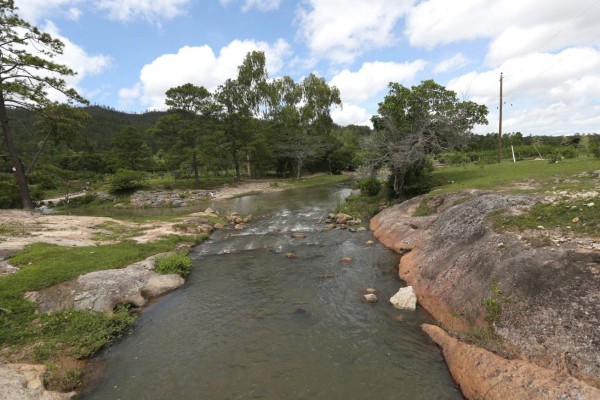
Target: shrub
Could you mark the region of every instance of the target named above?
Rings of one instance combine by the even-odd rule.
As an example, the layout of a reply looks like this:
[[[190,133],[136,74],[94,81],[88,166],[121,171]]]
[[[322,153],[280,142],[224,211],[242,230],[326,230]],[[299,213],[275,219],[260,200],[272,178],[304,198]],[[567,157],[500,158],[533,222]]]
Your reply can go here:
[[[595,144],[591,146],[591,152],[594,157],[599,158],[600,158],[600,144]]]
[[[561,156],[567,159],[572,159],[577,157],[577,151],[573,148],[563,148],[560,152]]]
[[[141,186],[144,178],[144,174],[142,172],[123,169],[119,169],[114,175],[109,178],[109,191],[112,193],[119,193],[129,191],[137,188]]]
[[[12,181],[0,181],[0,208],[17,208],[21,207],[21,200],[19,192],[16,183],[13,179]]]
[[[561,154],[557,151],[555,152],[550,154],[549,157],[548,163],[552,164],[557,163],[562,160],[562,158]]]
[[[370,178],[365,178],[360,181],[358,185],[363,196],[376,196],[380,191],[382,186],[380,181],[374,177],[368,177]]]
[[[191,261],[187,255],[182,253],[176,253],[174,254],[157,258],[155,265],[155,272],[162,274],[178,274],[184,277],[190,273],[192,264],[191,265]]]

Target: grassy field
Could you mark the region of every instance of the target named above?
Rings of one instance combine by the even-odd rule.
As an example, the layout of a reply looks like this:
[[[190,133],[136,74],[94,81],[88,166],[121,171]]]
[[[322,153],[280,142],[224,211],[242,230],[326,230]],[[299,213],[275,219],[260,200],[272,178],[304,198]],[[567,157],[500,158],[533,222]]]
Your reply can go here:
[[[534,160],[520,161],[516,163],[505,161],[500,164],[487,164],[483,165],[467,164],[463,166],[452,166],[440,168],[433,172],[434,194],[472,189],[496,190],[507,189],[515,191],[536,192],[550,189],[557,190],[569,189],[574,190],[588,189],[594,186],[594,181],[590,178],[577,178],[578,182],[572,181],[575,176],[584,172],[600,170],[600,158],[583,158],[568,159],[552,164],[542,160]],[[520,188],[516,183],[526,184]],[[525,188],[528,184],[532,188]]]

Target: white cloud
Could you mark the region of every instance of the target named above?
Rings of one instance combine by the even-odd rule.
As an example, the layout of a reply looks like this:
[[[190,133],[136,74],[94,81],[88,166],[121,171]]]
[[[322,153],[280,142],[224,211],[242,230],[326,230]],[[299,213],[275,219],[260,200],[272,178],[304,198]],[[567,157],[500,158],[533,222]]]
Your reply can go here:
[[[346,69],[337,74],[331,79],[330,84],[336,86],[340,91],[343,102],[357,103],[361,103],[373,97],[386,87],[391,82],[412,82],[416,74],[424,68],[426,63],[420,59],[415,61],[403,63],[387,62],[381,62],[377,61],[364,63],[359,71],[353,72]]]
[[[373,0],[369,1],[359,0],[307,0],[305,7],[300,7],[298,11],[299,36],[306,41],[313,55],[339,62],[350,62],[367,49],[391,47],[399,40],[393,35],[396,24],[414,2],[414,0]]]
[[[101,10],[107,11],[110,19],[122,21],[129,21],[139,18],[143,18],[150,22],[155,22],[166,19],[171,19],[182,14],[190,2],[190,0],[100,0],[96,3],[96,7]]]
[[[283,67],[284,60],[290,53],[290,48],[287,42],[281,39],[273,44],[248,40],[243,41],[235,40],[220,50],[218,56],[214,53],[211,47],[207,45],[194,47],[186,46],[182,48],[175,54],[164,54],[143,67],[140,73],[140,81],[130,88],[120,89],[121,108],[129,108],[137,101],[146,108],[155,109],[164,109],[165,92],[170,88],[187,83],[205,86],[209,91],[213,91],[228,78],[234,78],[237,74],[237,68],[241,63],[248,52],[256,50],[264,51],[266,55],[268,72],[275,74]]]
[[[447,87],[460,93],[466,93],[473,100],[486,105],[490,108],[491,127],[479,128],[484,132],[493,130],[497,120],[498,90],[500,72],[504,72],[504,90],[506,105],[504,131],[517,130],[534,133],[550,133],[568,130],[598,131],[598,117],[600,110],[597,99],[600,88],[600,51],[592,48],[569,48],[556,54],[542,53],[535,53],[513,58],[504,62],[497,68],[484,72],[471,72],[450,81]]]
[[[57,27],[53,23],[49,22],[44,27],[44,31],[50,34],[55,38],[63,42],[64,45],[63,54],[57,56],[56,59],[59,63],[67,65],[78,74],[74,77],[69,78],[69,82],[74,85],[78,83],[84,78],[91,75],[97,75],[104,71],[111,63],[110,57],[103,55],[89,55],[84,49],[73,42],[69,39],[61,35]]]
[[[371,116],[365,109],[356,105],[350,103],[346,103],[341,109],[339,108],[332,110],[331,115],[332,118],[335,123],[342,126],[346,126],[350,124],[359,125],[363,125],[367,126],[372,127],[372,124],[370,120]]]
[[[55,15],[64,15],[71,19],[76,20],[81,16],[81,10],[75,6],[81,4],[83,0],[16,0],[15,4],[18,8],[17,12],[20,17],[34,24],[36,24],[49,17]]]
[[[600,4],[594,0],[574,0],[567,2],[549,2],[545,0],[508,0],[504,1],[486,0],[463,0],[457,3],[445,0],[427,0],[419,3],[408,12],[405,32],[409,39],[411,45],[432,48],[436,46],[465,40],[484,39],[491,39],[487,62],[499,64],[511,57],[523,55],[533,52],[554,51],[576,45],[580,46],[598,43],[600,33],[597,22],[600,18]]]
[[[282,0],[243,0],[242,11],[248,11],[251,9],[255,8],[261,11],[269,11],[278,9],[278,8]],[[236,0],[218,0],[224,7],[232,3],[236,2]]]
[[[459,53],[451,57],[444,60],[439,63],[434,67],[433,72],[436,74],[442,73],[461,68],[469,63],[469,59],[462,54],[463,53]]]

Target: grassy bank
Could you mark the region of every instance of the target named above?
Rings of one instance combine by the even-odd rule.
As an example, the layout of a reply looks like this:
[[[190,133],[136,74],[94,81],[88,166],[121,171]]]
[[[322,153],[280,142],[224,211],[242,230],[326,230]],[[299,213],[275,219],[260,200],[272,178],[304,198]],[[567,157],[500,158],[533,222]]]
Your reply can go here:
[[[136,318],[126,309],[119,309],[111,315],[70,310],[61,311],[50,314],[36,314],[36,305],[23,297],[26,292],[35,291],[73,279],[83,274],[100,270],[120,268],[155,254],[168,251],[183,243],[189,243],[192,238],[173,235],[154,242],[140,244],[128,240],[112,245],[80,247],[65,247],[41,243],[32,244],[10,258],[11,264],[21,267],[17,273],[0,278],[0,343],[3,361],[24,362],[42,362],[48,364],[48,387],[63,390],[69,390],[78,385],[81,369],[71,362],[69,368],[63,365],[66,359],[83,359],[91,357],[104,347],[127,333]]]

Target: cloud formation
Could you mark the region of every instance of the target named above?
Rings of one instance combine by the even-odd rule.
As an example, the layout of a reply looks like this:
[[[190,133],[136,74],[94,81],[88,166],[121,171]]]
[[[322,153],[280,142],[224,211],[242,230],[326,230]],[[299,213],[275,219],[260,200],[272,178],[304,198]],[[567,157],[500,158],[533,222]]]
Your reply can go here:
[[[261,11],[267,11],[276,10],[279,6],[282,0],[243,0],[242,9],[245,12],[255,8]],[[234,3],[239,1],[238,0],[218,0],[224,6]]]
[[[313,55],[340,63],[350,62],[367,49],[390,47],[399,41],[394,32],[395,25],[415,1],[413,0],[372,0],[367,2],[363,0],[308,0],[304,6],[299,8],[297,16],[299,27],[299,37],[305,41]]]
[[[269,72],[275,74],[281,70],[285,59],[290,53],[290,46],[285,40],[279,40],[272,44],[248,40],[243,41],[235,40],[220,50],[218,56],[209,45],[197,46],[186,46],[179,49],[177,53],[162,55],[146,65],[141,69],[139,82],[131,87],[120,89],[121,107],[127,108],[133,102],[140,102],[149,109],[164,109],[165,92],[170,88],[187,83],[204,86],[210,91],[213,91],[228,78],[234,78],[237,74],[237,68],[242,62],[247,53],[255,50],[264,51],[267,59],[267,68]]]
[[[337,74],[331,79],[330,84],[335,86],[340,90],[342,101],[358,104],[370,99],[387,87],[390,82],[412,83],[417,72],[423,70],[426,64],[424,60],[415,60],[417,61],[403,63],[387,62],[365,62],[358,71],[352,72],[346,69]]]

